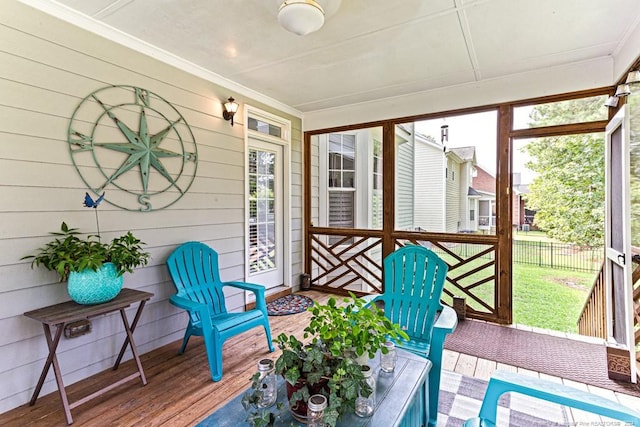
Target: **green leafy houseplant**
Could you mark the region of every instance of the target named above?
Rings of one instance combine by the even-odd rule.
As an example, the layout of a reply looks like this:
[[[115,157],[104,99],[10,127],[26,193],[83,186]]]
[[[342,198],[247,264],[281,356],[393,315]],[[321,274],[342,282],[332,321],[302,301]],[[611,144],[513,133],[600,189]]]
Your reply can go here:
[[[293,335],[280,334],[275,340],[282,353],[275,363],[276,372],[284,377],[288,384],[298,388],[291,395],[289,402],[291,408],[296,407],[298,401],[306,402],[312,394],[319,392],[327,396],[329,404],[325,414],[325,420],[329,426],[335,426],[339,417],[343,414],[354,411],[359,389],[366,391],[370,389],[364,379],[361,366],[355,359],[359,356],[366,355],[372,358],[378,350],[387,351],[380,346],[389,339],[409,338],[398,324],[391,323],[385,316],[383,311],[373,305],[364,308],[365,302],[351,293],[351,297],[343,299],[344,305],[339,305],[335,298],[330,298],[326,305],[315,305],[308,310],[313,314],[309,324],[304,331],[304,342]]]
[[[89,235],[84,239],[80,238],[81,233],[75,228],[68,227],[66,223],[62,222],[60,231],[50,233],[56,237],[44,246],[38,249],[35,254],[24,257],[21,259],[32,259],[32,267],[41,266],[51,271],[56,271],[61,282],[66,281],[70,272],[80,272],[87,269],[96,271],[105,263],[110,262],[114,264],[119,276],[127,272],[132,273],[135,267],[147,265],[149,258],[149,253],[143,250],[144,242],[136,238],[130,231],[108,243],[102,243],[98,235]]]

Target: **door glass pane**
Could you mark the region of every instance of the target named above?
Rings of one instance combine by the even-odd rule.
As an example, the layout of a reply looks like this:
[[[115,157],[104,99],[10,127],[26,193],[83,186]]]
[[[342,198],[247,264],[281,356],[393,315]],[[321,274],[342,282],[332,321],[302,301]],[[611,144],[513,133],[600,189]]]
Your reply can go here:
[[[276,223],[275,200],[276,196],[275,191],[275,153],[266,151],[250,149],[249,156],[249,232],[250,236],[249,265],[250,274],[276,269],[276,250],[275,233]]]
[[[395,226],[396,230],[429,232],[495,234],[496,230],[496,168],[497,146],[497,111],[490,111],[414,122],[397,125],[395,131]],[[480,213],[475,214],[476,205]]]
[[[272,124],[262,120],[250,117],[248,119],[248,128],[255,131],[268,135],[274,136],[282,139],[282,127],[277,125]]]

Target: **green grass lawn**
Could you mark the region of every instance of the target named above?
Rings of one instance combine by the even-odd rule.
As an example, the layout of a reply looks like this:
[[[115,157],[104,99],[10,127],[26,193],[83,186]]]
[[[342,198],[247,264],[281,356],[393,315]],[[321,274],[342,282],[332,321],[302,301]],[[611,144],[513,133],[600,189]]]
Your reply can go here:
[[[586,273],[544,268],[528,265],[514,265],[513,276],[513,322],[521,324],[560,331],[577,333],[577,321],[583,305],[595,277],[595,273]]]
[[[513,323],[566,332],[577,333],[577,321],[597,273],[593,272],[583,272],[540,266],[535,262],[531,264],[513,263]],[[490,307],[494,306],[495,284],[492,280],[472,287],[471,293]],[[492,277],[494,266],[491,265],[459,280],[462,286],[470,286],[488,277]],[[492,259],[488,256],[470,262],[450,273],[454,277],[461,277],[488,262]],[[466,297],[466,303],[472,308],[480,312],[488,312],[487,306],[451,286],[446,288],[455,295]],[[487,247],[482,245],[461,245],[452,247],[462,258],[466,258]],[[458,262],[449,255],[440,251],[439,255],[453,266]],[[556,258],[566,257],[570,261],[578,256],[570,253],[565,254],[559,253]],[[539,232],[529,232],[530,235],[538,234],[537,241],[545,235]],[[538,254],[534,250],[532,253],[524,257],[535,258]],[[451,303],[451,297],[447,296],[442,299],[447,303]]]
[[[532,231],[526,232],[517,230],[513,232],[513,240],[537,241],[550,242],[554,242],[558,243],[559,241],[548,236],[547,236],[546,232],[540,231]]]

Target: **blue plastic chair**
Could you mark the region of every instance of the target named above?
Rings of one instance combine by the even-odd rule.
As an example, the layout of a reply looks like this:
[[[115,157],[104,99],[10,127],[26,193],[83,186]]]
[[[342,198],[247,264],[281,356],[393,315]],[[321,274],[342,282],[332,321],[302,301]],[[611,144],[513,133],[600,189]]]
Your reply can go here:
[[[458,322],[456,313],[451,307],[441,305],[440,300],[449,266],[432,251],[422,246],[414,245],[407,245],[389,254],[384,260],[384,293],[377,296],[364,297],[373,302],[383,302],[385,315],[393,322],[400,324],[411,339],[396,342],[397,346],[418,355],[429,359],[432,363],[428,383],[429,426],[435,426],[437,418],[443,348],[446,335],[454,331]]]
[[[270,329],[263,286],[244,282],[222,282],[219,273],[217,252],[205,244],[198,242],[187,242],[178,247],[167,259],[167,267],[178,293],[170,297],[170,303],[187,311],[189,315],[189,321],[179,354],[184,352],[191,335],[203,336],[212,379],[218,382],[222,377],[222,351],[225,340],[255,327],[262,326],[265,330],[269,351],[274,352]],[[224,289],[225,285],[253,292],[256,300],[256,308],[243,312],[226,312]]]
[[[496,423],[498,402],[502,394],[512,392],[523,394],[547,401],[571,407],[617,420],[624,421],[619,425],[629,425],[640,427],[640,412],[634,409],[629,408],[615,401],[556,382],[504,371],[497,370],[491,376],[478,417],[470,419],[465,422],[464,427],[495,427]]]

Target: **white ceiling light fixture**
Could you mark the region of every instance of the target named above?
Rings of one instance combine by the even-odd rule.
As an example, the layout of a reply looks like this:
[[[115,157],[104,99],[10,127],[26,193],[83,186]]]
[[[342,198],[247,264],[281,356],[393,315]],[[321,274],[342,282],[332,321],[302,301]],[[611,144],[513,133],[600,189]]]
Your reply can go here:
[[[318,30],[323,26],[325,18],[325,10],[314,0],[284,0],[280,6],[278,13],[278,20],[281,26],[287,30],[301,36],[309,34]]]

